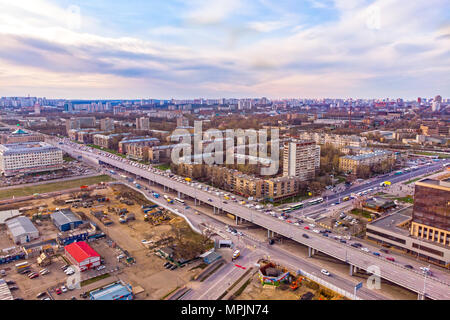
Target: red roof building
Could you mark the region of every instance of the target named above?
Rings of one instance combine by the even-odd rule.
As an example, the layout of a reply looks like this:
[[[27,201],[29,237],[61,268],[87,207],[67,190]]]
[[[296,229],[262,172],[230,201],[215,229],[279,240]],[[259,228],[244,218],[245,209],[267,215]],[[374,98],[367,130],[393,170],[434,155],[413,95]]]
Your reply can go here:
[[[101,265],[101,259],[99,254],[91,247],[84,241],[75,242],[68,245],[64,247],[65,253],[68,259],[82,271],[88,270]]]

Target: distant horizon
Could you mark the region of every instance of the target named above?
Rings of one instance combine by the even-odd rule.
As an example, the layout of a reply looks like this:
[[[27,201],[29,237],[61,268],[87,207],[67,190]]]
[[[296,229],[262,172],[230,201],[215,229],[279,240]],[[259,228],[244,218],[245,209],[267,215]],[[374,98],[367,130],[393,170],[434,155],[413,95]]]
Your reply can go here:
[[[406,3],[400,0],[217,0],[165,1],[149,0],[105,1],[77,0],[76,4],[69,0],[0,0],[2,9],[0,13],[0,87],[4,96],[38,95],[48,97],[77,97],[84,100],[116,99],[125,96],[137,99],[147,96],[172,97],[164,100],[221,97],[274,97],[296,98],[305,94],[305,99],[322,99],[329,96],[360,99],[386,99],[360,97],[408,97],[402,99],[413,100],[420,96],[433,97],[438,94],[450,98],[450,4],[447,0],[419,0]]]

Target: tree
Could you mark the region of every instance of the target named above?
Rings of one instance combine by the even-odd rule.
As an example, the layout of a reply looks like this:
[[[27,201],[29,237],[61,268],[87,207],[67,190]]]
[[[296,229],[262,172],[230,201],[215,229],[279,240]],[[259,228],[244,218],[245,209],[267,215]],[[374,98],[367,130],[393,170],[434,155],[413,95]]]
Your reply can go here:
[[[370,178],[371,174],[371,169],[369,166],[365,165],[361,165],[357,167],[356,174],[357,177],[362,179],[366,179]]]

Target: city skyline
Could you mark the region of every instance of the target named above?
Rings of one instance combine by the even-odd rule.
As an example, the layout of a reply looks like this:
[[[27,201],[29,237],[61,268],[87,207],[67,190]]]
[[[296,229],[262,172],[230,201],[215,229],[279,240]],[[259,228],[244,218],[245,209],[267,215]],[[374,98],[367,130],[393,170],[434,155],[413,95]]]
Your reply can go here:
[[[349,97],[367,99],[402,98],[414,100],[418,97],[450,96],[450,80],[448,76],[450,57],[447,49],[450,42],[449,3],[440,0],[411,2],[407,7],[399,1],[385,0],[372,1],[356,0],[349,1],[333,0],[283,1],[216,1],[212,4],[206,1],[143,2],[135,0],[114,3],[81,1],[50,0],[19,1],[15,3],[0,0],[3,9],[0,15],[0,36],[2,43],[0,54],[0,96],[44,96],[48,98],[87,99],[170,99],[267,97],[271,99],[288,98],[317,98],[344,99]]]

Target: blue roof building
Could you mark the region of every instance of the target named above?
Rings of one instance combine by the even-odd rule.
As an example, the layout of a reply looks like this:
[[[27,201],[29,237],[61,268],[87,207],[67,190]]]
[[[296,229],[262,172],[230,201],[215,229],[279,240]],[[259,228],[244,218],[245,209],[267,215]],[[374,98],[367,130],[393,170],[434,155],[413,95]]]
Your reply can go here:
[[[51,214],[51,218],[56,227],[61,231],[61,232],[71,230],[76,228],[84,222],[76,216],[72,211],[67,209],[63,209],[55,212]]]
[[[133,300],[134,296],[133,297],[132,289],[131,285],[124,284],[122,281],[117,281],[106,286],[95,290],[89,293],[91,300]]]

